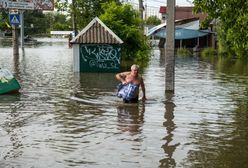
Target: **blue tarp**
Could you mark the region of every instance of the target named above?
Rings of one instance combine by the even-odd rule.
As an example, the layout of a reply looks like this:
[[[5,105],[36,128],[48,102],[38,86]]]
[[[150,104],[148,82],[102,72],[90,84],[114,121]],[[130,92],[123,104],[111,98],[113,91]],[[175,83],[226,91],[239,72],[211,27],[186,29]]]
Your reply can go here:
[[[176,28],[175,37],[176,40],[191,39],[205,36],[209,34],[211,32],[208,30],[197,30],[181,28]],[[163,29],[160,29],[158,32],[154,33],[154,37],[155,36],[162,38],[166,38],[166,31],[163,27]]]

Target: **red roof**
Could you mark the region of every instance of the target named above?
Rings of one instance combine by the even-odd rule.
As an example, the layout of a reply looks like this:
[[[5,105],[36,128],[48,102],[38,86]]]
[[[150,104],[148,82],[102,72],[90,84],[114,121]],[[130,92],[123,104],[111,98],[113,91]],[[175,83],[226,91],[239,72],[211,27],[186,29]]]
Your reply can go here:
[[[160,6],[159,14],[160,13],[166,13],[166,7],[164,6]]]
[[[200,23],[201,22],[206,18],[207,14],[202,12],[198,13],[193,13],[193,8],[192,6],[188,7],[190,6],[176,6],[175,9],[175,19],[177,20],[181,19],[185,19],[194,17],[198,17],[200,19]],[[160,8],[159,12],[162,14],[166,14],[167,12],[167,7],[165,6],[160,6]]]

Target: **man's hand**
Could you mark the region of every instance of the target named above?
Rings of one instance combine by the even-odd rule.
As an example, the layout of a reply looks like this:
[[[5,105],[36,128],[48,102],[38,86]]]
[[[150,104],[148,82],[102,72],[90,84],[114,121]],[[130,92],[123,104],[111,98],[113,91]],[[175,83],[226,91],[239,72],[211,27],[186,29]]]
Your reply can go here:
[[[142,99],[142,101],[146,101],[147,100],[146,96],[143,96]]]
[[[129,83],[127,81],[123,80],[122,83],[123,85],[127,85]]]

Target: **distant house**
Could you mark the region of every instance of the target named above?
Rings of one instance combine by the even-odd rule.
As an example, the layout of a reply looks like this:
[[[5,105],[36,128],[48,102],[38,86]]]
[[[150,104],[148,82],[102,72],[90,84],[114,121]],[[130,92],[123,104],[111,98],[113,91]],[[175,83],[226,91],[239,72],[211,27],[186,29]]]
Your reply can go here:
[[[73,64],[74,64],[73,68],[74,72],[116,72],[120,70],[121,45],[123,42],[118,36],[103,23],[100,19],[96,17],[75,37],[69,42],[72,44],[73,50]]]
[[[194,14],[193,11],[193,7],[188,7],[176,6],[175,9],[175,20],[185,19],[195,17],[199,18],[200,23],[206,18],[207,14],[205,13],[200,13]],[[166,21],[167,17],[167,7],[165,6],[161,6],[159,12],[160,14],[161,12],[161,23],[164,23]]]
[[[201,48],[207,47],[211,47],[214,45],[212,40],[213,38],[213,33],[209,30],[200,30],[199,27],[199,22],[200,24],[199,18],[187,18],[189,19],[185,19],[177,20],[175,22],[175,47],[178,48],[184,47],[188,48],[192,48],[196,47]],[[164,47],[166,40],[166,23],[163,23],[150,29],[146,35],[147,37],[151,36],[156,37],[160,39],[159,47],[162,48]]]

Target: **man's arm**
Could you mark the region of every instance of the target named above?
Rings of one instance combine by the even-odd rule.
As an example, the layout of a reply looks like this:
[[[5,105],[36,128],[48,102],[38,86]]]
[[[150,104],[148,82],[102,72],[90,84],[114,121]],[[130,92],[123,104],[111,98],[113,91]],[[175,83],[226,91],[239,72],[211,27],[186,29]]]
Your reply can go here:
[[[145,101],[146,99],[145,89],[145,85],[142,77],[141,78],[141,83],[140,84],[143,95],[142,100]]]
[[[126,77],[129,72],[124,72],[116,74],[116,79],[120,81],[122,84],[126,84]]]

